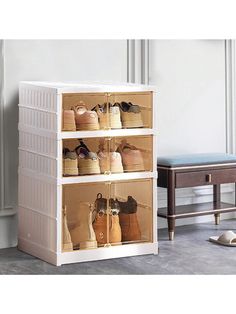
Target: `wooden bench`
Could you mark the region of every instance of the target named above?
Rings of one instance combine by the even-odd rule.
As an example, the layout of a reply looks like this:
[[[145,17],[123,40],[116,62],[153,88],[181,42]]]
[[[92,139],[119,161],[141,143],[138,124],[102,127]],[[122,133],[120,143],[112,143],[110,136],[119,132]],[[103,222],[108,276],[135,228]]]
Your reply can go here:
[[[167,219],[168,225],[169,239],[174,240],[175,222],[176,219],[193,217],[213,214],[215,217],[215,224],[219,224],[220,218],[220,213],[231,212],[236,211],[236,202],[232,205],[221,201],[220,185],[226,183],[236,183],[236,156],[233,155],[217,153],[218,154],[197,154],[185,155],[162,157],[158,158],[157,164],[158,176],[158,187],[167,188],[167,208],[160,208],[158,211],[158,216]],[[178,206],[175,205],[175,189],[199,186],[204,186],[207,185],[213,185],[213,198],[212,202],[208,203],[195,204]]]

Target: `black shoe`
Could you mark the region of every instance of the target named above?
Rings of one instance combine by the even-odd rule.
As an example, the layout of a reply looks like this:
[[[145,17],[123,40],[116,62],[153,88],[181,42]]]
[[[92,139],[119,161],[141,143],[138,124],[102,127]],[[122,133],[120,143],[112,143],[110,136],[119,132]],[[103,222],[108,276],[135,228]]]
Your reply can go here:
[[[141,111],[139,105],[134,105],[130,102],[126,103],[128,102],[121,102],[119,105],[121,109],[123,112],[127,112],[140,113]]]
[[[107,199],[102,197],[102,195],[103,194],[99,193],[97,194],[97,198],[95,202],[95,209],[99,215],[102,215],[107,213]],[[118,201],[113,199],[114,198],[110,198],[109,201],[109,207],[111,208],[110,210],[110,214],[114,215],[118,215],[120,211],[120,207]]]
[[[122,213],[130,214],[138,212],[137,211],[137,202],[132,196],[128,196],[128,198],[126,202],[123,202],[117,200],[116,198],[116,200],[119,204],[121,214]]]

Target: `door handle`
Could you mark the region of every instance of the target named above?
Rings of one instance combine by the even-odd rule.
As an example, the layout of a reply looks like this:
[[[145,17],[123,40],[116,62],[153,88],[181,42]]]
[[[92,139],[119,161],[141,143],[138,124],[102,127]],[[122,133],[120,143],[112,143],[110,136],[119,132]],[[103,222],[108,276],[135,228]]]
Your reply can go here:
[[[211,174],[207,174],[206,177],[206,182],[211,183],[212,181],[212,175]]]

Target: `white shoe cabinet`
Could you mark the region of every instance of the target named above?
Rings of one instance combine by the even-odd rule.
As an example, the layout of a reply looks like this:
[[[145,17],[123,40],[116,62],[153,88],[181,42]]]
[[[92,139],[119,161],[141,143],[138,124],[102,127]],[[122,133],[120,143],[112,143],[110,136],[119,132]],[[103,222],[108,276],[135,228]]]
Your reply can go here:
[[[21,82],[19,90],[19,181],[18,212],[19,221],[18,242],[19,249],[50,263],[58,266],[63,264],[147,254],[158,254],[157,229],[157,171],[156,163],[157,159],[156,136],[156,92],[154,87],[143,85],[126,84],[116,85],[105,85],[66,83],[38,82]],[[76,206],[76,202],[87,195],[91,195],[91,201],[95,201],[96,193],[102,190],[105,191],[106,186],[111,186],[114,196],[126,200],[128,195],[132,195],[138,202],[138,218],[143,235],[141,242],[116,245],[108,245],[94,249],[78,250],[63,253],[62,246],[62,214],[63,202],[67,199],[69,206]],[[146,169],[141,172],[108,173],[104,174],[69,177],[63,177],[63,143],[73,143],[81,138],[96,142],[100,138],[108,138],[112,140],[126,138],[141,146],[148,145],[150,158],[145,157]],[[130,101],[135,104],[139,104],[143,115],[144,128],[105,129],[93,131],[62,131],[62,121],[63,111],[81,98],[91,110],[92,105],[106,101]],[[145,99],[148,99],[149,105],[145,106]],[[147,140],[139,142],[139,137]]]

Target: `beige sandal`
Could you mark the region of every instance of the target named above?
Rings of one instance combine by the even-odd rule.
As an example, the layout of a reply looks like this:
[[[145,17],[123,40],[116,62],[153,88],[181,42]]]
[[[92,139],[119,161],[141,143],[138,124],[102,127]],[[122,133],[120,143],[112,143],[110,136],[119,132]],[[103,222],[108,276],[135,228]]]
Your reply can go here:
[[[236,234],[232,231],[227,231],[218,237],[216,236],[209,237],[209,241],[222,245],[227,246],[236,247]]]

